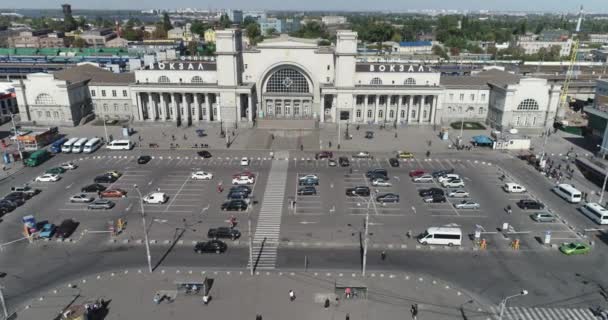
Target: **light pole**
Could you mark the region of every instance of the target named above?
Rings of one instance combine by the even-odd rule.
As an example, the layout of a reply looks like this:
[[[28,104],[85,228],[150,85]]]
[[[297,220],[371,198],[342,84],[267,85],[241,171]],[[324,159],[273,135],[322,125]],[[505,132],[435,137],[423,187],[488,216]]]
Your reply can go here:
[[[4,297],[2,289],[4,289],[4,287],[2,286],[0,286],[0,303],[2,307],[3,311],[4,319],[8,319],[8,311],[6,306]]]
[[[512,298],[514,298],[520,296],[524,296],[528,294],[528,291],[526,290],[522,290],[520,293],[510,296],[505,297],[501,302],[500,307],[500,309],[499,320],[502,320],[506,306],[507,301]]]
[[[134,185],[134,187],[137,192],[139,196],[140,207],[141,209],[142,221],[144,232],[144,237],[146,250],[148,267],[149,267],[149,272],[151,273],[153,272],[152,267],[151,260],[151,256],[149,244],[147,227],[143,202],[143,198],[141,193],[137,185]]]
[[[459,142],[461,142],[463,137],[464,120],[470,111],[472,111],[475,109],[472,107],[468,107],[465,111],[465,117],[461,117],[461,125],[460,134],[459,138],[460,138]]]
[[[19,156],[23,164],[24,158],[23,160],[23,155],[20,142],[17,138],[18,135],[17,130],[14,119],[14,115],[11,111],[10,115],[11,117],[11,122],[13,127],[14,135],[16,139],[18,152],[19,152]]]
[[[102,107],[102,120],[104,128],[105,137],[106,143],[109,143],[107,128],[106,123],[106,119],[104,107]]]
[[[605,175],[601,191],[600,192],[599,204],[601,205],[601,204],[603,200],[604,193],[608,179],[608,166],[604,175]],[[603,150],[608,150],[607,148],[600,146],[602,145],[598,145],[596,146]],[[603,155],[603,159],[605,156],[605,152]]]
[[[252,275],[253,277],[254,271],[253,250],[253,236],[251,230],[251,226],[250,207],[249,205],[247,209],[248,221],[248,226],[249,250],[250,270],[250,275]],[[251,200],[253,204],[253,199],[251,199]]]
[[[369,215],[370,207],[372,203],[376,203],[373,200],[373,196],[370,190],[370,197],[368,201],[364,198],[358,195],[355,195],[363,201],[367,202],[367,206],[364,227],[364,234],[365,232],[364,238],[363,251],[362,272],[362,276],[365,276],[366,274],[367,255],[368,251],[369,233]]]

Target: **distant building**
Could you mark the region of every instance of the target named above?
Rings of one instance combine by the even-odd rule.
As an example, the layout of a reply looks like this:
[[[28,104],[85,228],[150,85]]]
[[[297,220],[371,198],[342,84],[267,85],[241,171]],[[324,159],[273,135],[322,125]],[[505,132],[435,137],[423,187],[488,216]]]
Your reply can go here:
[[[416,41],[412,42],[403,42],[395,43],[392,47],[392,52],[398,54],[432,54],[432,49],[433,43],[430,41]]]
[[[48,29],[44,30],[30,31],[24,31],[20,32],[18,36],[9,37],[8,40],[9,47],[20,48],[48,48],[65,47],[65,40],[63,32],[53,32]]]
[[[608,43],[608,34],[589,34],[589,42],[593,43],[597,43],[604,44]]]
[[[204,33],[204,39],[205,43],[215,43],[216,41],[216,33],[214,29],[207,29]]]
[[[554,29],[552,30],[543,30],[540,34],[537,40],[549,42],[561,41],[565,41],[569,38],[570,34],[568,31],[560,29]]]
[[[115,38],[106,42],[106,47],[115,48],[125,48],[128,46],[129,42],[129,41],[123,38],[119,37],[118,37],[116,38]]]
[[[243,11],[241,10],[228,10],[227,14],[229,18],[232,23],[240,24],[242,23],[244,18],[243,15]]]
[[[584,107],[584,111],[588,117],[588,127],[591,133],[591,139],[593,139],[595,143],[601,145],[600,152],[604,157],[608,148],[608,80],[597,80],[597,84],[595,93],[594,104],[588,107]]]
[[[281,19],[277,18],[269,18],[259,22],[261,31],[263,35],[266,35],[270,29],[274,29],[278,33],[289,33],[299,31],[301,27],[301,20],[298,18]]]
[[[15,91],[10,83],[2,83],[0,86],[0,123],[8,122],[11,118],[11,114],[15,114],[18,113],[17,101]]]
[[[113,29],[109,28],[102,28],[104,29],[99,29],[84,31],[80,36],[88,45],[94,47],[98,47],[96,46],[102,47],[106,46],[107,42],[117,37],[116,33]]]
[[[198,35],[192,33],[190,29],[191,29],[191,25],[192,24],[188,23],[183,27],[177,27],[172,29],[167,32],[167,38],[173,40],[182,40],[187,42],[195,40],[198,40]]]
[[[243,19],[250,17],[254,18],[257,22],[268,19],[267,18],[267,16],[266,12],[262,11],[247,11],[243,13]]]
[[[345,16],[323,16],[321,20],[322,20],[322,23],[329,26],[330,25],[339,25],[346,24],[347,22],[347,20]]]
[[[517,46],[521,47],[527,55],[537,54],[541,48],[545,48],[548,50],[554,46],[560,46],[560,56],[569,56],[571,52],[572,40],[568,39],[567,41],[518,41]]]

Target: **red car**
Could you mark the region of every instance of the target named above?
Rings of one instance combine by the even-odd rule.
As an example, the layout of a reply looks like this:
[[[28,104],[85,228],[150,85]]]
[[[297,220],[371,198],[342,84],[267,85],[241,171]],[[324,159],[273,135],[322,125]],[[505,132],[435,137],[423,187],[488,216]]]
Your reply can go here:
[[[329,151],[322,151],[315,154],[315,159],[322,159],[329,158],[333,158],[333,153]]]
[[[423,175],[427,173],[427,172],[421,169],[416,169],[409,172],[409,174],[410,177],[418,177]]]
[[[242,177],[252,178],[255,179],[255,174],[249,171],[245,171],[233,175],[233,178],[237,178]]]
[[[117,198],[126,197],[127,192],[125,190],[117,189],[110,189],[100,192],[100,197],[103,198]]]

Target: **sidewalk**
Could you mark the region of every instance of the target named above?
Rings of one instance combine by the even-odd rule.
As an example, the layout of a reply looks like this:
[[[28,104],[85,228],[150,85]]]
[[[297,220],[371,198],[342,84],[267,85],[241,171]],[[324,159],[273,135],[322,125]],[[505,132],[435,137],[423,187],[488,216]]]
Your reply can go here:
[[[143,270],[126,270],[96,275],[77,280],[46,293],[19,309],[17,316],[21,319],[49,319],[69,306],[76,306],[102,299],[108,302],[106,320],[123,319],[144,319],[153,320],[198,318],[197,313],[209,319],[255,319],[258,314],[264,319],[320,320],[341,319],[410,319],[411,304],[419,304],[418,320],[490,319],[492,315],[487,312],[487,305],[441,281],[422,276],[386,273],[369,273],[368,277],[361,277],[359,273],[313,272],[305,273],[283,272],[260,272],[251,277],[247,271],[204,271],[167,268],[150,274]],[[173,302],[153,303],[155,292],[163,290],[162,294],[175,295],[177,288],[176,282],[202,282],[205,277],[212,281],[209,293],[212,301],[207,305],[202,304],[202,294],[190,294],[180,291]],[[344,296],[344,287],[359,287],[368,289],[358,289],[358,297],[346,300]],[[288,291],[293,290],[296,296],[295,301],[289,302]],[[326,299],[330,300],[330,307],[324,308]]]

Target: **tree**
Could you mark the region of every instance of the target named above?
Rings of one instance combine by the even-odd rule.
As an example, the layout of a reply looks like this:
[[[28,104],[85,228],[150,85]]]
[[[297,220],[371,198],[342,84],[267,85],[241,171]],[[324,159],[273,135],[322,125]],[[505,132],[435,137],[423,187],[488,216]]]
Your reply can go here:
[[[211,56],[215,54],[216,48],[215,44],[213,43],[206,43],[204,48],[203,51],[203,55],[207,56]]]
[[[172,29],[173,28],[171,22],[170,18],[167,12],[166,11],[163,15],[162,24],[163,30],[167,31]]]
[[[204,36],[205,31],[211,28],[212,27],[208,24],[197,20],[193,22],[192,22],[190,31],[194,34],[196,34],[200,36]]]
[[[87,47],[87,44],[85,40],[79,37],[78,37],[74,39],[72,43],[72,47],[77,48],[83,48]]]
[[[401,42],[402,40],[401,34],[396,32],[392,35],[391,40],[391,41],[396,42]]]
[[[188,44],[187,49],[188,55],[193,56],[198,56],[198,42],[196,41],[190,41]]]
[[[166,39],[167,37],[167,30],[165,30],[163,25],[162,22],[156,24],[156,28],[151,34],[151,38],[156,39]]]
[[[224,14],[223,14],[220,16],[219,25],[221,28],[228,28],[230,27],[232,23],[229,18],[228,15]]]
[[[273,27],[266,29],[266,36],[269,37],[276,33],[278,31]]]
[[[144,38],[144,32],[142,28],[140,27],[131,28],[125,27],[123,30],[122,34],[122,38],[123,38],[130,41],[142,41]]]
[[[252,24],[256,24],[258,23],[256,19],[255,18],[251,16],[248,16],[244,18],[243,24],[244,28],[246,28],[250,25]]]
[[[443,48],[441,46],[437,45],[433,45],[432,49],[432,53],[444,59],[448,60],[449,58],[447,54]]]
[[[451,47],[450,50],[450,55],[453,56],[459,56],[460,54],[460,49],[456,47]]]
[[[258,23],[252,23],[248,24],[245,30],[245,32],[250,41],[251,45],[254,45],[260,42],[263,38],[261,32],[260,27]]]

